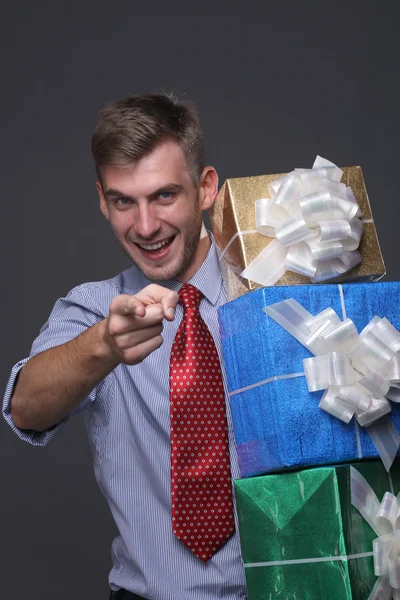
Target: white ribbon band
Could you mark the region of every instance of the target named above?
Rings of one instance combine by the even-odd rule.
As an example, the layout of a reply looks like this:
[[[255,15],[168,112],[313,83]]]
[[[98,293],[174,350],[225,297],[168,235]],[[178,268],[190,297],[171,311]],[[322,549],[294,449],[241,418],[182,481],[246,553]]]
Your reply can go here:
[[[300,377],[304,377],[304,372],[300,372],[298,373],[287,374],[279,376],[275,376],[238,389],[228,393],[230,397],[257,387],[276,381],[294,378]]]
[[[296,559],[289,560],[271,561],[264,562],[246,563],[244,565],[245,568],[262,567],[280,566],[302,564],[313,563],[326,562],[345,561],[373,556],[373,551],[368,552],[339,556],[316,557],[312,558]]]
[[[343,288],[341,284],[338,284],[338,287],[341,305],[342,313],[342,318],[343,320],[347,319],[347,314],[346,307],[345,303],[344,296]]]
[[[393,495],[394,495],[394,488],[392,479],[390,471],[388,473],[389,482],[390,486],[390,490]]]
[[[221,262],[227,251],[236,238],[240,236],[241,237],[250,234],[258,233],[257,230],[249,230],[245,231],[239,231],[234,234],[220,254],[219,259],[220,263]]]
[[[362,448],[361,444],[361,440],[360,436],[359,427],[357,420],[355,418],[354,422],[355,426],[355,430],[357,447],[357,452],[358,456],[360,459],[363,458]]]

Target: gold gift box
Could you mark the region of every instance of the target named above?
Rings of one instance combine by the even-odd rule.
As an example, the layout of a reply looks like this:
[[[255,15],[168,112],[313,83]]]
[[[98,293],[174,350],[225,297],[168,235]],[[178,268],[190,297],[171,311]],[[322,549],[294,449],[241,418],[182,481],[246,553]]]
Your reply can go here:
[[[232,238],[239,232],[247,232],[255,230],[255,201],[260,198],[269,198],[268,184],[285,173],[227,179],[220,190],[210,213],[211,226],[218,247],[223,252],[227,245],[231,242],[220,264],[227,287],[229,300],[262,286],[256,283],[240,277],[241,273],[274,238],[267,237],[257,232],[238,235],[231,243]],[[366,221],[359,248],[362,258],[361,263],[341,276],[323,283],[357,282],[378,280],[384,276],[386,271],[377,236],[361,166],[343,167],[342,182],[351,187],[362,213],[362,219]],[[310,278],[288,271],[275,285],[287,285],[310,284]]]

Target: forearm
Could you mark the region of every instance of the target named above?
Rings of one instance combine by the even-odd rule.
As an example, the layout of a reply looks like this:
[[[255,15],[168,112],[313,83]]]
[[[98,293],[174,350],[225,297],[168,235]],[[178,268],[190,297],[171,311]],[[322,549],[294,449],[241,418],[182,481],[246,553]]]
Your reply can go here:
[[[106,319],[98,323],[68,343],[50,349],[31,358],[21,370],[13,395],[11,403],[12,416],[15,423],[20,429],[32,429],[38,431],[42,431],[52,426],[72,411],[108,373],[118,365],[119,361],[106,342],[105,332],[106,328]]]

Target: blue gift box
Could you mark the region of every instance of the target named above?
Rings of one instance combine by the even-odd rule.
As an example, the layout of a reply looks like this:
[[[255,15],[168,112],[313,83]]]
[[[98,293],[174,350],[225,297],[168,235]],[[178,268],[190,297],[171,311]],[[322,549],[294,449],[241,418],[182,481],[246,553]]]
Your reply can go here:
[[[297,375],[304,371],[302,360],[313,356],[303,345],[263,312],[264,307],[293,297],[313,315],[332,307],[341,319],[347,317],[353,320],[360,333],[374,316],[385,317],[400,331],[400,282],[377,283],[280,286],[258,289],[220,307],[219,319],[233,422],[240,467],[242,477],[285,469],[338,463],[379,456],[366,430],[355,423],[354,417],[348,425],[317,407],[324,391],[309,393],[304,376]],[[400,404],[392,403],[391,416],[396,429],[400,431]]]

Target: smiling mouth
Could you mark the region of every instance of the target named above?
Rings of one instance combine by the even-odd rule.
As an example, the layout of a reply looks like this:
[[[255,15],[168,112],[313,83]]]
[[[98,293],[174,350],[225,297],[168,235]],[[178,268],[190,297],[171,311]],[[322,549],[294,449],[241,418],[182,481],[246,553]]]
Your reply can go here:
[[[169,238],[160,242],[152,244],[141,244],[137,243],[137,246],[139,246],[141,250],[147,252],[156,254],[171,244],[175,238],[175,236],[173,236]]]

